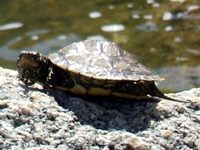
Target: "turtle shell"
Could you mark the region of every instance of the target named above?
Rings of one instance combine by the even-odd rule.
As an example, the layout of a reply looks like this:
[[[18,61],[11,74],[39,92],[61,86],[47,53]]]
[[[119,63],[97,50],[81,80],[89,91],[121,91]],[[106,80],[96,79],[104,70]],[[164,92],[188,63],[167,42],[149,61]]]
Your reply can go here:
[[[113,80],[117,81],[121,80],[126,81],[136,81],[140,80],[149,81],[160,81],[165,80],[157,75],[155,75],[148,69],[143,65],[137,61],[137,60],[133,55],[117,46],[114,42],[102,42],[95,40],[87,40],[82,42],[74,43],[59,50],[58,52],[49,54],[48,58],[52,63],[65,70],[87,77],[100,80]]]

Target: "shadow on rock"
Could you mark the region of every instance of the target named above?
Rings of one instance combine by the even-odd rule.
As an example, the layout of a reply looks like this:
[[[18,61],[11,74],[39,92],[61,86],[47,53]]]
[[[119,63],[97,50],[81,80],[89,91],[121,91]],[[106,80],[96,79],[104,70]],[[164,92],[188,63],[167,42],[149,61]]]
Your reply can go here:
[[[149,127],[150,121],[151,119],[155,119],[153,114],[152,116],[151,112],[152,112],[156,109],[157,103],[159,101],[151,100],[147,101],[141,100],[131,101],[113,98],[103,97],[78,97],[70,96],[65,93],[57,91],[53,94],[55,99],[60,106],[71,111],[77,116],[78,120],[82,124],[90,125],[98,129],[109,130],[125,130],[134,133],[145,129]]]

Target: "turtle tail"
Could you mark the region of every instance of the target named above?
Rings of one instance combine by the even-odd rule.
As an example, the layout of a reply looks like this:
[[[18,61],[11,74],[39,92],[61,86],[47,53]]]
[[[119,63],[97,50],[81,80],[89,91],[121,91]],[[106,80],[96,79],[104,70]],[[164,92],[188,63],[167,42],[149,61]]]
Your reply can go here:
[[[156,86],[154,82],[152,82],[149,86],[149,90],[148,94],[152,96],[152,97],[160,100],[163,99],[172,101],[186,103],[185,101],[180,100],[168,97],[163,94]]]

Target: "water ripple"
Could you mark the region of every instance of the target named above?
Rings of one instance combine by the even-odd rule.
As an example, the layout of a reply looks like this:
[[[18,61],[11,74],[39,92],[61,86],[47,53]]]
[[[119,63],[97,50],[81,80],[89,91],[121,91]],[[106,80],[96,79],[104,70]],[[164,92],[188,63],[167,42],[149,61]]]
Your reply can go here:
[[[105,25],[101,27],[102,31],[109,32],[116,32],[121,31],[125,29],[124,25],[120,24],[108,24],[110,25]]]
[[[0,31],[5,30],[7,30],[19,28],[23,26],[25,24],[18,22],[11,22],[13,23],[8,23],[0,26]]]

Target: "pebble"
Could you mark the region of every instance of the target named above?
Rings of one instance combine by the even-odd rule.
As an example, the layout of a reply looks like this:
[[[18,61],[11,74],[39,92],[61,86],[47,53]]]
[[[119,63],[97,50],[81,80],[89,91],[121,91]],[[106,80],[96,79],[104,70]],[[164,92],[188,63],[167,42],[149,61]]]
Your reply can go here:
[[[170,138],[170,136],[174,133],[172,131],[168,130],[163,133],[163,137],[166,139]]]

